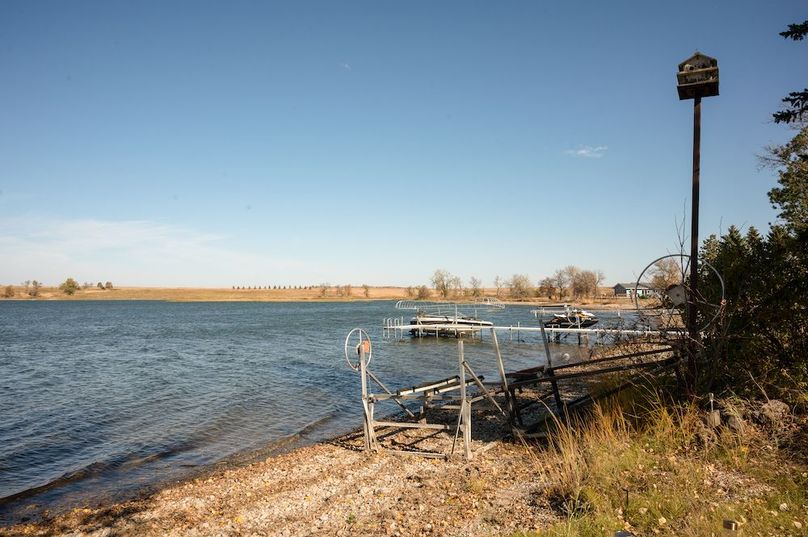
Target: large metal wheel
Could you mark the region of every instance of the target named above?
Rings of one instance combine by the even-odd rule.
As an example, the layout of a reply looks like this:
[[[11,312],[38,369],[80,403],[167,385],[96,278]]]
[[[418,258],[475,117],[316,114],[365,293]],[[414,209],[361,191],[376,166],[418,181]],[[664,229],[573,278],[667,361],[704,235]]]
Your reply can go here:
[[[360,328],[355,328],[349,332],[345,340],[344,351],[346,361],[349,367],[355,371],[359,370],[360,366],[360,353],[363,347],[365,349],[366,365],[370,363],[372,356],[372,346],[370,338],[366,331]],[[356,361],[352,363],[352,357]]]
[[[670,254],[656,259],[647,265],[640,274],[635,285],[634,303],[640,322],[648,324],[650,328],[664,332],[684,333],[687,326],[688,302],[695,304],[696,324],[699,331],[704,331],[717,319],[724,305],[724,282],[717,270],[707,262],[702,261],[701,265],[714,276],[720,287],[720,294],[713,292],[707,297],[702,288],[693,293],[690,284],[690,256],[685,254]],[[650,284],[651,289],[648,296],[640,297],[638,292],[641,285]]]

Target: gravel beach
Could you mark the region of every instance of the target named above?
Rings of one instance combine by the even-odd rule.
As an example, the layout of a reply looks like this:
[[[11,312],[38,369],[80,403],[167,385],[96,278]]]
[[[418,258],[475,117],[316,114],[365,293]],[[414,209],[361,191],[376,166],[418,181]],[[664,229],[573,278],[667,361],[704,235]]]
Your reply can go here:
[[[540,486],[535,452],[520,443],[487,438],[499,424],[491,423],[479,430],[484,438],[473,440],[475,455],[471,462],[456,454],[447,460],[385,453],[368,453],[361,450],[362,436],[355,434],[303,448],[242,467],[224,470],[184,483],[170,486],[149,497],[100,508],[75,510],[50,520],[0,529],[6,535],[274,535],[283,536],[328,535],[437,535],[458,536],[507,534],[543,526],[553,518],[552,511],[542,505],[536,493]],[[451,448],[451,438],[441,434],[441,438],[427,438],[418,447],[429,449]],[[401,439],[387,438],[388,442],[409,442],[416,433],[409,431]]]

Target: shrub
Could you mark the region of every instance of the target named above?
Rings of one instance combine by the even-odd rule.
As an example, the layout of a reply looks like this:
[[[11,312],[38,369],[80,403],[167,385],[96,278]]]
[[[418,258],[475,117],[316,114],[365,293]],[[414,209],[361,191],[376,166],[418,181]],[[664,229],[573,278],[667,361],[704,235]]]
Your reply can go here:
[[[27,287],[27,292],[29,296],[34,297],[39,296],[40,289],[42,285],[42,283],[36,280],[34,280],[30,283],[30,287]]]
[[[67,278],[59,287],[60,290],[67,295],[74,295],[80,288],[80,284],[73,278]]]

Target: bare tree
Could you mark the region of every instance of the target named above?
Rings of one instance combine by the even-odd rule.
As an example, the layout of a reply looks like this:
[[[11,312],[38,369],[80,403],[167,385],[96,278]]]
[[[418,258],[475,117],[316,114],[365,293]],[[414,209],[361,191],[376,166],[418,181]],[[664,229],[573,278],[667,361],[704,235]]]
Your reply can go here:
[[[458,276],[451,276],[449,280],[449,284],[451,292],[450,294],[454,297],[458,297],[463,295],[463,287],[461,278]]]
[[[420,300],[425,300],[430,298],[431,294],[430,290],[429,289],[426,285],[423,285],[418,288],[417,295],[417,299]]]
[[[573,287],[574,285],[575,279],[581,271],[581,269],[574,265],[568,265],[562,269],[566,276],[567,284],[570,294],[574,297],[575,295]]]
[[[500,295],[503,282],[500,276],[496,275],[494,279],[494,285],[496,289],[496,297],[499,297]]]
[[[580,270],[572,275],[572,295],[576,298],[591,296],[595,294],[597,290],[597,275],[594,271],[588,270]]]
[[[569,283],[569,278],[567,274],[564,269],[558,269],[550,278],[557,292],[557,295],[559,300],[563,299],[565,295],[566,289]]]
[[[539,282],[539,287],[537,293],[541,296],[546,296],[547,299],[552,299],[555,292],[555,284],[552,277],[546,277]]]
[[[655,290],[660,291],[665,290],[670,286],[680,283],[683,279],[682,269],[675,259],[670,257],[661,260],[654,264],[650,271],[651,277],[650,286]]]
[[[2,295],[6,298],[13,298],[15,295],[15,291],[13,286],[11,285],[7,285],[4,289],[4,295]]]
[[[603,271],[602,270],[599,270],[595,271],[596,278],[595,287],[595,294],[596,296],[600,296],[600,288],[605,279],[605,275]]]
[[[320,296],[323,297],[327,296],[327,294],[331,286],[330,283],[325,282],[327,283],[322,283],[319,285],[320,291]]]
[[[533,288],[527,275],[521,274],[514,274],[509,281],[510,293],[511,298],[518,300],[523,300],[529,297],[533,294]]]
[[[370,289],[369,285],[365,284],[362,284],[363,293],[365,298],[369,298],[370,294]]]
[[[469,286],[472,297],[478,297],[482,296],[481,280],[473,276],[469,279]]]
[[[447,271],[443,269],[437,269],[433,275],[431,281],[435,289],[441,297],[445,299],[448,298],[451,287],[451,283],[452,275]]]

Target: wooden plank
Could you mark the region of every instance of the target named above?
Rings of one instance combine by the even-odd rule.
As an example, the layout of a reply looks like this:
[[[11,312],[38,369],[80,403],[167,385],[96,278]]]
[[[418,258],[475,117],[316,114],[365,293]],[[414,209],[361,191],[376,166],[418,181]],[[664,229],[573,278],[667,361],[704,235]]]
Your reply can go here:
[[[386,452],[391,453],[399,455],[409,455],[420,456],[428,458],[435,458],[448,459],[447,455],[443,453],[439,453],[415,450],[411,451],[407,450],[399,450],[388,448],[382,448]]]

